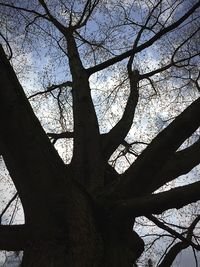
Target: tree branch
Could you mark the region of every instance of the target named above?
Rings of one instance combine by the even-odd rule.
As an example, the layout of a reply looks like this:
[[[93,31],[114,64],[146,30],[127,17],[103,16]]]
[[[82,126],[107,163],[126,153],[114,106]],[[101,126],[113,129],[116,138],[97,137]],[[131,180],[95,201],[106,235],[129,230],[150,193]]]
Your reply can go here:
[[[93,67],[88,68],[87,71],[89,75],[91,75],[96,72],[100,71],[112,65],[125,59],[133,54],[140,52],[150,46],[155,42],[161,38],[163,36],[169,32],[175,29],[179,26],[192,14],[196,11],[196,9],[200,7],[200,2],[198,1],[194,4],[190,10],[189,10],[180,18],[178,20],[167,27],[161,30],[157,33],[150,39],[144,43],[138,46],[133,49],[127,51],[119,55],[105,61]]]
[[[168,267],[172,266],[172,264],[178,254],[184,249],[186,249],[190,245],[192,245],[188,242],[191,241],[193,231],[196,225],[199,221],[200,220],[200,216],[199,216],[195,218],[195,219],[189,227],[186,241],[179,242],[172,246],[165,256],[161,263],[158,267]],[[195,249],[200,250],[200,246],[199,245],[195,245]],[[194,248],[193,245],[192,247]],[[192,244],[194,244],[193,242]]]
[[[68,82],[64,82],[60,84],[54,84],[48,87],[47,86],[47,90],[40,92],[38,92],[28,97],[28,99],[30,99],[36,97],[36,96],[46,94],[51,92],[57,89],[62,89],[64,87],[72,87],[72,82],[70,81],[66,81]]]
[[[138,71],[136,70],[134,71],[130,70],[128,71],[130,82],[130,94],[123,114],[121,119],[120,120],[107,134],[103,135],[102,142],[103,140],[103,152],[105,156],[105,159],[108,160],[112,154],[117,148],[124,140],[130,129],[131,128],[138,100],[139,95],[138,92],[138,86],[139,78],[140,76]]]
[[[46,18],[46,13],[44,14],[42,14],[32,9],[29,9],[13,5],[0,2],[0,6],[8,7],[9,8],[22,11],[33,14],[37,16],[42,17],[48,20],[47,16]]]
[[[188,247],[188,246],[192,246],[194,248],[198,250],[200,250],[200,245],[198,245],[192,242],[191,238],[188,237],[190,236],[185,237],[181,234],[177,232],[157,219],[156,217],[152,215],[150,215],[146,216],[146,218],[153,222],[156,225],[160,228],[166,231],[172,235],[173,236],[179,239]],[[195,221],[195,225],[197,224],[200,219],[200,216],[198,216],[194,221],[190,226],[188,229],[188,233],[194,232],[193,231],[194,227],[194,223]],[[192,232],[191,230],[192,227]]]
[[[74,133],[72,132],[63,132],[61,133],[47,133],[47,135],[51,138],[49,139],[53,139],[53,144],[55,144],[58,139],[69,138],[74,138]]]
[[[0,31],[0,36],[5,42],[8,49],[10,53],[9,57],[8,55],[8,60],[11,60],[13,54],[12,49],[8,41]]]
[[[1,225],[2,218],[5,213],[11,204],[16,198],[18,195],[18,193],[15,193],[15,194],[10,200],[7,204],[6,206],[3,210],[0,215],[0,223]]]
[[[86,25],[88,20],[89,20],[90,17],[96,6],[98,5],[99,1],[100,0],[94,0],[93,4],[91,0],[87,0],[81,16],[79,20],[76,24],[76,25],[72,26],[76,29],[78,29]]]
[[[91,91],[89,82],[89,78],[85,69],[82,64],[76,42],[74,37],[72,34],[66,36],[69,59],[70,70],[72,75],[72,87],[73,107],[74,129],[74,142],[72,164],[75,168],[74,169],[75,179],[79,180],[85,186],[90,190],[94,190],[94,188],[98,187],[104,183],[103,178],[103,168],[100,162],[102,162],[101,143],[101,139],[100,135],[98,122],[93,102],[91,95]]]
[[[18,80],[15,73],[8,60],[1,46],[0,47],[0,70],[1,74],[0,85],[0,119],[1,123],[0,140],[1,152],[12,179],[17,189],[25,212],[26,222],[38,222],[40,216],[44,218],[48,213],[49,206],[53,201],[52,197],[57,190],[64,190],[60,183],[58,183],[58,176],[61,180],[66,181],[65,165],[52,145],[49,139],[42,128],[32,109]],[[59,167],[61,171],[58,173]]]
[[[162,131],[156,136],[150,144],[141,154],[127,171],[123,174],[123,178],[121,182],[116,190],[116,194],[120,195],[121,197],[125,196],[138,196],[142,194],[146,194],[151,193],[151,185],[156,178],[159,172],[164,166],[173,156],[175,152],[186,139],[190,137],[195,130],[199,127],[200,123],[200,98],[198,98],[178,116],[174,120],[171,124],[170,124]]]
[[[151,190],[150,188],[148,189],[152,192],[158,189],[158,188],[182,175],[186,174],[190,171],[196,166],[200,163],[200,138],[199,140],[189,147],[180,151],[176,152],[166,164],[160,171],[155,179],[151,185]]]
[[[173,61],[166,65],[160,68],[159,68],[147,73],[141,74],[141,80],[143,79],[147,79],[152,76],[156,74],[160,73],[170,68],[170,67],[177,66],[178,63],[180,63],[191,60],[193,58],[199,56],[200,52],[196,53],[195,54],[190,56],[186,58],[181,58],[183,59],[178,60],[175,62]],[[187,63],[188,64],[183,64],[182,68],[183,67],[184,67],[189,64]]]
[[[44,0],[38,0],[38,1],[44,9],[49,18],[49,22],[50,20],[63,35],[66,35],[67,33],[68,28],[66,27],[57,20],[51,13],[46,4]]]
[[[163,192],[136,198],[127,200],[121,200],[117,202],[111,213],[112,219],[125,219],[132,218],[140,216],[148,216],[148,214],[160,214],[166,210],[175,208],[178,209],[182,208],[184,206],[196,201],[200,200],[200,194],[199,196],[200,188],[200,182],[196,182],[191,184],[183,186],[177,187],[173,189]]]

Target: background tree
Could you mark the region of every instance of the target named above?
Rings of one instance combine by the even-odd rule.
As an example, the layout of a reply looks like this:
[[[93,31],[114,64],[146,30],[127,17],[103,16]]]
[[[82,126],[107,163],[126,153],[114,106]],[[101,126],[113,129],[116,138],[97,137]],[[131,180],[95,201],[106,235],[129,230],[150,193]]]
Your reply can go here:
[[[199,1],[107,1],[101,0],[73,1],[38,1],[25,2],[1,1],[1,31],[2,43],[6,47],[0,46],[0,118],[1,122],[0,141],[0,151],[23,205],[25,220],[24,225],[0,225],[0,249],[5,250],[24,251],[22,266],[124,266],[130,266],[138,260],[144,249],[144,243],[140,236],[133,230],[138,217],[143,216],[181,241],[168,248],[158,266],[170,266],[179,252],[189,246],[199,251],[199,243],[194,229],[199,221],[198,210],[191,218],[192,222],[184,232],[178,232],[155,216],[167,210],[178,209],[188,204],[199,200],[200,181],[188,181],[183,185],[163,191],[163,186],[192,170],[200,161],[199,136],[200,112],[198,59],[199,55]],[[29,70],[38,70],[40,83],[31,84],[29,78]],[[72,139],[74,143],[67,141],[59,145],[58,140],[63,139]],[[60,151],[64,151],[64,159],[60,157],[54,146]],[[26,88],[27,98],[19,81],[20,79]],[[30,65],[25,64],[31,54]],[[42,83],[45,89],[37,90]],[[21,63],[18,69],[17,59]],[[141,131],[137,128],[140,122]],[[34,91],[31,95],[29,87]],[[28,99],[33,101],[31,106]],[[33,108],[39,117],[34,114]]]

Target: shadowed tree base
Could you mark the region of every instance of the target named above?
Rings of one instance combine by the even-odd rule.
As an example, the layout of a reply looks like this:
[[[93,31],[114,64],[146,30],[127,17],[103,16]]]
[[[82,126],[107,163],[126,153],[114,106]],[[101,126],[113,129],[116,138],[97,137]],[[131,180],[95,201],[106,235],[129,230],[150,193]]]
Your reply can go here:
[[[87,248],[89,244],[81,244],[82,242],[77,246],[71,249],[65,243],[54,240],[55,241],[40,241],[32,243],[24,250],[24,254],[22,264],[23,267],[50,267],[48,266],[57,267],[125,267],[131,267],[142,251],[144,246],[143,242],[134,232],[130,233],[128,238],[121,233],[111,231],[104,241],[100,240],[94,242],[94,246],[92,252]]]

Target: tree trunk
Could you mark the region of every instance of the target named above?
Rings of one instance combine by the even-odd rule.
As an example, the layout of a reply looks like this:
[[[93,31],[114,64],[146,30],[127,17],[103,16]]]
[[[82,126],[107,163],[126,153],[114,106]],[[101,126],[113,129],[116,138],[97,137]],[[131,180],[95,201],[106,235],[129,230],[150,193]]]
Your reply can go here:
[[[91,250],[87,250],[87,253],[84,253],[85,248],[81,244],[74,256],[72,251],[76,249],[74,248],[70,252],[65,244],[56,243],[56,241],[48,242],[37,242],[31,245],[25,249],[24,254],[22,266],[25,267],[50,267],[48,266],[57,267],[106,267],[130,267],[134,265],[135,259],[134,260],[135,255],[134,251],[129,250],[132,248],[124,247],[124,243],[116,243],[116,238],[115,238],[105,245],[105,243],[101,246],[97,246],[101,249],[98,252],[95,247],[97,254],[93,254]],[[105,254],[103,256],[101,253],[106,246]],[[76,256],[80,253],[79,257]]]
[[[70,201],[66,203],[66,210],[60,215],[60,221],[63,221],[63,224],[55,224],[54,228],[50,227],[48,222],[42,224],[46,224],[46,228],[37,229],[37,231],[24,250],[23,267],[44,267],[48,266],[62,267],[66,266],[73,267],[131,267],[143,251],[144,245],[142,239],[132,230],[133,224],[132,220],[126,222],[112,221],[109,216],[88,194],[83,187],[75,182],[68,193]],[[61,230],[58,225],[63,225]]]
[[[0,116],[2,127],[0,134],[0,150],[21,199],[25,214],[25,225],[29,232],[20,244],[19,251],[23,243],[24,255],[22,265],[24,267],[99,267],[103,266],[130,267],[143,251],[143,243],[136,233],[132,231],[133,222],[126,222],[112,221],[109,214],[100,207],[88,192],[104,185],[98,183],[99,179],[106,182],[106,171],[103,171],[105,164],[101,161],[100,144],[100,136],[96,119],[91,119],[93,125],[88,124],[78,130],[83,131],[83,136],[88,135],[90,125],[96,133],[96,141],[91,144],[88,137],[84,140],[78,133],[75,139],[84,148],[77,154],[77,160],[81,157],[82,162],[80,168],[66,167],[47,137],[27,100],[22,88],[1,46],[0,48],[0,71],[1,75],[0,84]],[[89,178],[88,188],[80,183],[83,177]],[[11,237],[8,243],[8,250],[14,246]],[[90,96],[87,91],[90,87],[84,86],[87,94],[87,101],[90,101]],[[93,153],[88,156],[89,146]],[[86,109],[85,105],[81,105],[81,109]]]

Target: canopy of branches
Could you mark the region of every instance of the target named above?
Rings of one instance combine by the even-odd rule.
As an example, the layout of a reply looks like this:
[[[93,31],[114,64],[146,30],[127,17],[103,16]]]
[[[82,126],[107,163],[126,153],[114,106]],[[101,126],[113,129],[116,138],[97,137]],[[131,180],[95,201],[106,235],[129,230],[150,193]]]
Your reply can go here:
[[[160,260],[155,256],[158,266],[171,266],[178,253],[189,246],[193,249],[196,263],[197,259],[195,252],[200,249],[198,227],[200,217],[198,205],[193,204],[180,212],[187,214],[184,221],[176,210],[200,200],[200,183],[199,179],[200,147],[199,131],[200,121],[199,49],[200,31],[200,2],[185,0],[133,0],[79,0],[71,1],[51,0],[16,1],[6,0],[0,2],[0,36],[1,40],[0,57],[0,151],[11,178],[18,192],[2,210],[0,218],[5,222],[4,217],[9,207],[19,194],[25,214],[25,223],[19,227],[13,226],[0,226],[0,250],[26,250],[27,225],[39,235],[48,224],[50,229],[64,228],[60,221],[65,219],[68,232],[83,228],[92,233],[89,237],[77,231],[77,238],[92,245],[86,248],[95,255],[100,245],[93,246],[96,233],[93,229],[91,206],[99,207],[100,213],[97,218],[104,216],[114,228],[110,232],[109,241],[123,229],[137,229],[138,233],[144,237],[146,253],[140,261],[143,267],[154,244],[154,250],[162,250]],[[118,246],[120,253],[126,253],[119,259],[112,255],[112,248],[104,246],[104,250],[108,250],[105,267],[111,262],[117,266],[121,267],[122,258],[125,267],[139,258],[143,250],[143,242],[135,236],[134,255],[124,252],[124,241]],[[82,251],[83,257],[82,266],[96,266],[88,256],[85,247]],[[73,228],[69,222],[75,221],[80,213],[80,222]],[[70,235],[68,244],[76,244],[75,238]],[[68,245],[76,256],[75,245]],[[25,256],[25,266],[31,263]],[[30,235],[30,239],[36,242],[37,238]],[[19,243],[14,237],[21,235]],[[162,245],[158,248],[157,242],[161,241]],[[84,260],[88,262],[92,265],[84,265]],[[147,233],[152,226],[152,234]],[[149,267],[153,264],[149,259]]]

